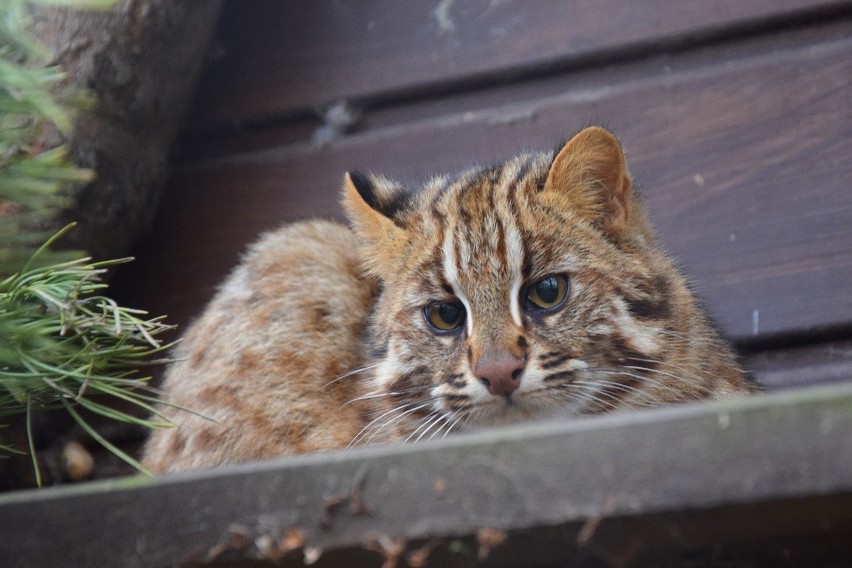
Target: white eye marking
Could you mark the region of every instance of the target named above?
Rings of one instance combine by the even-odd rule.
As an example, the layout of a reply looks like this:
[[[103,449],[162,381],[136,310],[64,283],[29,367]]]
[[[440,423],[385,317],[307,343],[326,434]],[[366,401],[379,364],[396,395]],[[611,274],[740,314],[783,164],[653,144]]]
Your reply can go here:
[[[466,311],[466,324],[468,335],[472,335],[473,325],[473,316],[469,302],[461,288],[456,267],[456,259],[454,258],[453,235],[452,229],[448,227],[445,238],[442,251],[443,255],[443,266],[446,278],[458,298],[464,306]]]
[[[513,322],[520,328],[523,325],[520,306],[520,299],[519,299],[522,281],[521,273],[515,273],[513,277],[512,284],[510,288],[510,310]]]
[[[507,260],[512,276],[512,283],[510,287],[510,312],[514,323],[520,328],[523,326],[522,315],[520,305],[520,292],[522,284],[522,266],[524,253],[521,235],[514,223],[507,220],[504,224],[507,247]]]
[[[633,349],[649,355],[654,355],[659,352],[660,346],[657,341],[660,330],[658,327],[647,327],[639,325],[630,315],[624,300],[619,300],[615,302],[616,310],[614,321],[620,332],[626,340],[628,345]]]

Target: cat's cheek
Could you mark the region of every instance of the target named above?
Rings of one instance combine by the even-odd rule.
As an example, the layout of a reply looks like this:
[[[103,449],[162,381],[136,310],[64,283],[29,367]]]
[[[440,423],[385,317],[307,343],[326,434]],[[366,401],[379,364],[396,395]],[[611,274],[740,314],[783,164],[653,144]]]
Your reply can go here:
[[[466,402],[480,402],[490,396],[486,388],[477,380],[464,371],[447,373],[447,378],[440,381],[436,388],[435,395],[443,398],[447,400],[463,400]]]
[[[376,368],[372,376],[372,390],[377,391],[382,391],[387,390],[390,385],[395,381],[398,375],[399,363],[393,351],[389,350],[387,355]]]
[[[543,373],[539,370],[528,366],[524,371],[518,389],[513,395],[516,399],[522,399],[528,396],[529,394],[542,389],[543,385]]]
[[[623,300],[615,302],[612,319],[620,335],[625,340],[628,348],[646,356],[654,357],[659,355],[663,346],[659,337],[660,331],[659,327],[643,325],[635,320],[630,314],[628,309]]]

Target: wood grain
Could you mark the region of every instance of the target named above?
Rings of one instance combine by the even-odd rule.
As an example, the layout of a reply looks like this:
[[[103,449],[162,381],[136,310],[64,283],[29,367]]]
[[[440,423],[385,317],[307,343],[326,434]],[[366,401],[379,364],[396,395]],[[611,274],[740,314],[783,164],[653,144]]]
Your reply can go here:
[[[439,116],[346,137],[323,148],[291,146],[185,168],[174,177],[154,235],[119,280],[130,297],[183,323],[200,307],[249,241],[259,232],[305,216],[341,216],[337,201],[342,172],[352,168],[383,172],[414,185],[429,174],[507,157],[524,148],[548,148],[561,136],[579,129],[593,117],[603,118],[624,140],[634,176],[642,187],[664,244],[677,256],[719,326],[738,341],[849,326],[852,303],[852,201],[848,181],[852,176],[852,44],[849,32],[843,37],[749,57],[722,59],[710,53],[701,64],[673,71],[678,65],[661,67],[619,83],[614,75],[609,83],[596,88],[571,90],[543,98],[530,98],[477,111]]]
[[[222,16],[219,34],[222,56],[213,61],[200,87],[193,129],[206,129],[279,117],[342,99],[384,98],[424,91],[446,91],[456,85],[516,76],[542,69],[562,68],[624,55],[636,56],[656,46],[682,44],[831,13],[850,8],[849,0],[709,0],[698,2],[587,0],[568,2],[557,0],[519,0],[413,1],[376,0],[354,4],[335,0],[313,0],[309,10],[298,0],[231,0]]]

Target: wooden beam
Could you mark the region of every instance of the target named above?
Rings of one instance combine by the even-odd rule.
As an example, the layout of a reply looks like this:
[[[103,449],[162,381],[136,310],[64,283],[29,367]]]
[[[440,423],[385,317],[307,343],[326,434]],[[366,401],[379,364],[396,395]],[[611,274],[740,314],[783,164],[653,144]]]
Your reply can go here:
[[[802,386],[822,382],[852,381],[852,340],[826,341],[804,346],[771,349],[745,354],[743,358],[743,364],[760,384],[767,388],[776,388]]]
[[[852,384],[752,396],[741,399],[514,427],[452,437],[440,442],[317,454],[155,479],[133,478],[0,496],[0,565],[22,568],[48,566],[180,566],[254,559],[262,563],[281,554],[290,566],[321,554],[322,566],[348,566],[358,557],[377,567],[381,554],[363,552],[367,548],[404,549],[406,554],[426,545],[436,547],[436,558],[493,549],[495,565],[528,565],[574,561],[584,555],[607,563],[594,566],[630,566],[635,560],[669,554],[668,559],[699,558],[760,558],[781,554],[780,541],[797,553],[810,550],[814,559],[852,551]]]
[[[805,21],[851,8],[848,0],[713,0],[688,3],[662,3],[655,0],[635,0],[627,4],[617,0],[547,1],[413,1],[375,0],[352,5],[331,0],[315,0],[308,11],[300,1],[263,0],[228,2],[219,26],[220,57],[212,61],[200,88],[193,129],[206,130],[252,121],[268,120],[343,99],[385,98],[479,82],[492,83],[496,79],[626,56],[635,57],[662,46],[676,46],[763,28]]]

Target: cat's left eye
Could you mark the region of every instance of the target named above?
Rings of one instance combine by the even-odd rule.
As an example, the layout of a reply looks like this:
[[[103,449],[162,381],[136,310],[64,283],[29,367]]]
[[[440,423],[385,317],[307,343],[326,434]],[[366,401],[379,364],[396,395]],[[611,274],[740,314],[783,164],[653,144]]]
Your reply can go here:
[[[569,287],[569,283],[567,277],[560,275],[552,275],[544,278],[527,286],[525,294],[525,303],[528,308],[535,311],[544,310],[552,310],[562,305],[568,295]]]

